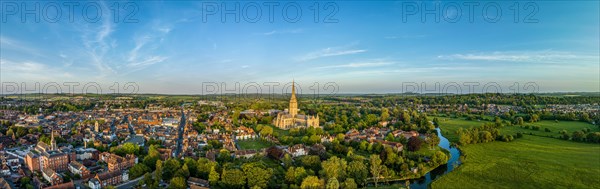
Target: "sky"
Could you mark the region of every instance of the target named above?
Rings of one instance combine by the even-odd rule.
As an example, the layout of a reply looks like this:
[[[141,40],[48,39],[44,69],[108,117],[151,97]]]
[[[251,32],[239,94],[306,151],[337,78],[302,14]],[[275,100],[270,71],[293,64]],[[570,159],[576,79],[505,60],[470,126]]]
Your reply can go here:
[[[0,80],[3,94],[32,91],[49,92],[57,91],[66,92],[89,92],[91,85],[99,84],[100,92],[186,94],[241,93],[259,90],[263,93],[279,93],[293,80],[300,86],[300,93],[365,93],[438,92],[466,93],[475,92],[600,92],[600,5],[598,1],[426,1],[224,1],[159,1],[137,2],[115,1],[62,1],[24,2],[2,1],[0,5]]]

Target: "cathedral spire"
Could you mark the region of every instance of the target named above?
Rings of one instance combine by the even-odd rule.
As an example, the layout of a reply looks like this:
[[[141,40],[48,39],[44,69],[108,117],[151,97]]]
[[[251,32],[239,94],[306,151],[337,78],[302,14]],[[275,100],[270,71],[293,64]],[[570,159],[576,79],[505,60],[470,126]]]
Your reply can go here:
[[[293,79],[292,86],[292,90],[291,94],[292,96],[290,97],[295,99],[295,82]]]
[[[295,82],[293,79],[292,86],[292,92],[289,104],[289,110],[288,108],[289,114],[293,117],[295,117],[296,116],[298,111],[296,95],[295,94]]]

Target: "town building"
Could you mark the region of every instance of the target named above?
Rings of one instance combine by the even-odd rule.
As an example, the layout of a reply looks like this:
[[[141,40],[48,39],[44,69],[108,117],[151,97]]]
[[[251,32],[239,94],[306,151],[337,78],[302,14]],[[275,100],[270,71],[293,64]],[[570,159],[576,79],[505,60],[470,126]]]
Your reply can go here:
[[[125,182],[129,180],[128,174],[126,171],[116,170],[117,171],[112,171],[96,174],[93,178],[88,181],[88,186],[92,189],[100,189],[109,186],[115,186],[123,182]]]
[[[47,181],[52,185],[54,185],[61,184],[63,181],[62,177],[57,173],[54,170],[50,169],[43,169],[42,174],[43,178]]]

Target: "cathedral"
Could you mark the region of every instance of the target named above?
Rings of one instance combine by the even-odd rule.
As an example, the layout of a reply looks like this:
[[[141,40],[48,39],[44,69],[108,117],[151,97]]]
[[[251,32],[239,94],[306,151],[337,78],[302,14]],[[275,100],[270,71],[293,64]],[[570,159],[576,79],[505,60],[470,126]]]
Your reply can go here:
[[[293,81],[292,86],[292,92],[289,104],[289,109],[285,111],[279,113],[274,121],[274,125],[281,129],[287,130],[287,129],[299,127],[303,128],[306,127],[319,127],[319,119],[318,115],[314,116],[298,114],[298,108],[297,101],[295,93],[295,84]]]

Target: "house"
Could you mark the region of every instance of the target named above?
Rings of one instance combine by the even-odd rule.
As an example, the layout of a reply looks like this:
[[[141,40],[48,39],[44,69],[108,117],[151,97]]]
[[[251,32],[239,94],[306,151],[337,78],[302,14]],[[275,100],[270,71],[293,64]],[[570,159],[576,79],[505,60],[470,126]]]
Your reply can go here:
[[[2,164],[0,170],[0,174],[3,176],[9,176],[11,172],[10,173],[10,169],[6,164]]]
[[[282,149],[286,149],[283,147],[273,146],[266,149],[266,154],[270,157],[278,160],[283,158],[285,154],[285,151]]]
[[[253,149],[248,149],[250,150],[241,150],[235,151],[235,157],[238,158],[242,158],[240,157],[246,158],[250,158],[258,154],[259,153],[258,151]]]
[[[209,188],[210,186],[208,181],[206,180],[194,177],[189,177],[187,181],[187,182],[191,189],[192,188]]]
[[[416,137],[419,136],[419,133],[415,131],[406,131],[400,130],[396,130],[391,133],[395,136],[393,137],[399,137],[401,134],[404,138],[408,139],[412,137]]]
[[[0,188],[5,189],[12,189],[13,187],[2,177],[0,177]]]
[[[81,161],[84,160],[89,159],[93,159],[98,160],[99,158],[99,151],[93,148],[79,148],[75,150],[76,152],[76,159]]]
[[[83,178],[88,178],[90,175],[90,171],[82,164],[76,161],[72,161],[74,162],[69,163],[69,169],[71,173],[80,175]]]
[[[101,154],[100,159],[102,161],[103,161],[107,162],[109,171],[122,170],[126,170],[134,166],[138,161],[137,157],[134,156],[136,155],[128,154],[127,153],[126,157],[122,157],[118,155],[106,152],[105,152]]]
[[[47,187],[42,188],[44,189],[74,189],[76,188],[73,181],[71,181],[69,182],[60,184]]]
[[[96,174],[96,176],[89,180],[88,185],[90,188],[94,189],[98,189],[103,188],[109,186],[114,186],[120,184],[120,183],[128,181],[128,175],[127,171],[115,170],[117,171],[112,171]]]
[[[44,179],[48,181],[51,185],[54,185],[61,184],[63,181],[62,177],[52,169],[48,168],[44,168],[42,172],[42,175]]]
[[[297,144],[292,146],[287,149],[288,153],[289,153],[294,157],[296,157],[306,155],[308,154],[308,150],[306,150],[305,146],[302,144]]]

